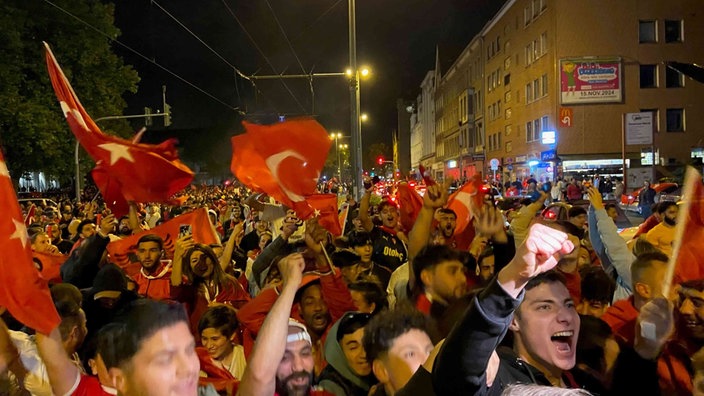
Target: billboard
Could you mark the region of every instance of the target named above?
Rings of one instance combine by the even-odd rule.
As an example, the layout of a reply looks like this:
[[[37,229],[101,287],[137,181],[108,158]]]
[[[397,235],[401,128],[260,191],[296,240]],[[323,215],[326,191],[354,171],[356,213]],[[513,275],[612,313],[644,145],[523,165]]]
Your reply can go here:
[[[560,59],[560,104],[618,103],[622,101],[622,82],[621,73],[622,67],[620,58],[566,58]]]

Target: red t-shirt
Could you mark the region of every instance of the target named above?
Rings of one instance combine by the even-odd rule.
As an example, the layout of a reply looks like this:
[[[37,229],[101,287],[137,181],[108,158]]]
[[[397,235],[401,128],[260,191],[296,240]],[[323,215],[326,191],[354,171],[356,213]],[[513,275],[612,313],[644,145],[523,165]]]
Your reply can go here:
[[[102,386],[97,378],[83,374],[79,374],[72,390],[67,393],[73,396],[85,396],[108,395],[117,395],[117,390],[105,387]]]

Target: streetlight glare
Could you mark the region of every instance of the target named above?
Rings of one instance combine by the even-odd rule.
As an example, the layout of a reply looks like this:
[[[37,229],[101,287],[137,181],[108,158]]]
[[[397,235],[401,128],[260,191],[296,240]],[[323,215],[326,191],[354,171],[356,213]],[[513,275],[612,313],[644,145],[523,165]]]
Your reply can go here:
[[[347,68],[345,72],[347,76],[350,76],[351,77],[353,73],[352,69],[351,68]]]
[[[360,117],[361,121],[367,121],[368,119],[368,115],[366,113],[362,113]]]
[[[364,77],[366,77],[370,74],[370,70],[368,68],[364,67],[361,71],[361,75]]]

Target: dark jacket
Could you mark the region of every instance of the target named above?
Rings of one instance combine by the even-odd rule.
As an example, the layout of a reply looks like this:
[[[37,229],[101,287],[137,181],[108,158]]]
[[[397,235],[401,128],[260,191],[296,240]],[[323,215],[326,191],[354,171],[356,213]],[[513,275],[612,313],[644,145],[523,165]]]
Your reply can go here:
[[[99,269],[99,264],[103,254],[110,240],[97,233],[84,241],[82,245],[73,251],[73,252],[60,269],[61,275],[64,282],[73,284],[80,289],[91,287]]]

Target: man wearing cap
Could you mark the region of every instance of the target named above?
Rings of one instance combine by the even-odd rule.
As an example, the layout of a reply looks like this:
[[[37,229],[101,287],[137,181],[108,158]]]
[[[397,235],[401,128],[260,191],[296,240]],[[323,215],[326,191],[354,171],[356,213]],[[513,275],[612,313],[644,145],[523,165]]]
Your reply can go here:
[[[135,292],[127,290],[127,281],[125,276],[120,268],[113,264],[107,264],[97,273],[92,287],[83,291],[83,301],[82,306],[86,313],[88,331],[90,335],[94,336],[98,330],[115,319],[121,313],[126,310],[130,303],[139,298]]]
[[[239,386],[239,394],[252,396],[291,395],[307,395],[311,393],[314,377],[314,363],[311,338],[304,325],[288,317],[303,277],[302,273],[305,267],[305,262],[301,254],[293,254],[284,258],[278,263],[283,279],[283,284],[279,297],[271,308],[260,330],[258,340],[249,358],[249,362]],[[276,366],[271,362],[277,362]]]

